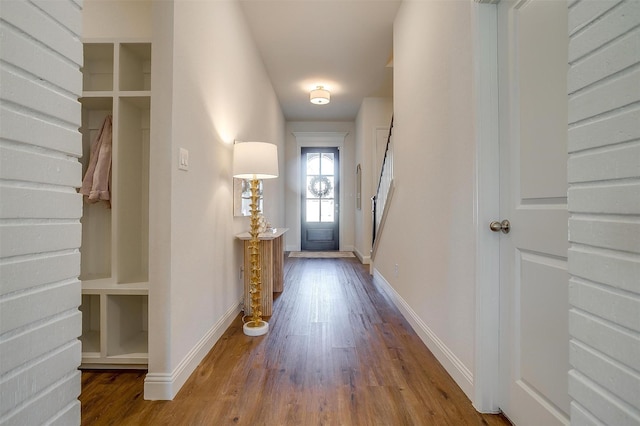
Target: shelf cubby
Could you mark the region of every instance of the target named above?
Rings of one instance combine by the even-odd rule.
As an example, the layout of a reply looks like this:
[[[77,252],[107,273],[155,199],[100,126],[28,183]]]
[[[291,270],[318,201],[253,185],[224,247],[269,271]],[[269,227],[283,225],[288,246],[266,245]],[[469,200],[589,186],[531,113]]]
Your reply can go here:
[[[151,45],[148,43],[122,43],[120,46],[119,57],[120,61],[119,68],[120,91],[147,91],[151,90]]]
[[[114,69],[114,45],[111,43],[86,43],[84,46],[84,63],[82,68],[83,78],[83,91],[113,91]]]
[[[148,332],[148,296],[144,295],[107,295],[107,324],[106,328],[107,332],[107,358],[129,358],[131,363],[137,358],[142,358],[146,359],[148,348],[147,340]]]
[[[117,155],[118,171],[117,181],[114,185],[118,194],[116,212],[118,219],[117,241],[118,271],[118,283],[125,283],[143,282],[148,281],[148,270],[149,220],[148,201],[149,185],[149,132],[150,114],[148,97],[135,97],[127,98],[121,97],[119,102],[120,117],[118,138],[119,142]]]
[[[81,251],[81,271],[80,280],[106,279],[111,277],[112,225],[112,211],[105,202],[97,203],[84,203],[81,221],[83,229]],[[80,99],[82,106],[82,124],[80,130],[82,135],[83,151],[84,155],[81,160],[82,166],[82,176],[84,177],[89,164],[91,147],[96,139],[105,118],[113,112],[113,100],[109,97],[84,97]]]
[[[101,350],[100,340],[101,336],[100,331],[101,318],[100,299],[100,295],[83,294],[80,309],[82,313],[82,334],[81,339],[83,355],[89,357],[99,357]]]

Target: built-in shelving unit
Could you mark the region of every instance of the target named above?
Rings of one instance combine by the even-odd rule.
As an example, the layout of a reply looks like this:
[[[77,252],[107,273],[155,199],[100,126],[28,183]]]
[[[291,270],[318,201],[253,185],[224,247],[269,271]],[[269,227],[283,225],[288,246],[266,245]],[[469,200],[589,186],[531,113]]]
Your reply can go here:
[[[111,203],[84,204],[82,223],[81,267],[83,328],[82,337],[82,364],[84,368],[145,368],[148,362],[148,320],[149,172],[151,76],[151,43],[116,40],[98,40],[84,43],[82,112],[83,158],[83,177],[88,165],[91,147],[106,116],[113,115],[111,185]]]

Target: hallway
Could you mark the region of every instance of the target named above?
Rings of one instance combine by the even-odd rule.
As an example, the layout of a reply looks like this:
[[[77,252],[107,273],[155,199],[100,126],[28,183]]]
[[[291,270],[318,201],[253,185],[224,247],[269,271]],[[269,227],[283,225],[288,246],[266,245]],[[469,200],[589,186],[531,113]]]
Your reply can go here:
[[[91,425],[429,425],[508,425],[504,417],[477,414],[466,397],[422,343],[390,301],[374,287],[366,266],[355,259],[317,259],[287,258],[285,264],[285,291],[274,300],[274,314],[270,320],[270,333],[262,338],[251,338],[242,334],[240,316],[210,352],[173,401],[143,401],[142,396],[144,372],[82,372],[82,425]]]

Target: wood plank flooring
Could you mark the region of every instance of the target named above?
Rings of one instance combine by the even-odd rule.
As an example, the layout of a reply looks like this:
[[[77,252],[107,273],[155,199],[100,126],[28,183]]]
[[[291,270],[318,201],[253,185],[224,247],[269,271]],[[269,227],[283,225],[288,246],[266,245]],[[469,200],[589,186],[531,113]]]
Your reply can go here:
[[[241,317],[237,318],[196,370],[173,401],[143,401],[144,372],[82,372],[82,425],[262,425],[269,426],[292,425],[509,425],[503,416],[478,414],[460,389],[447,374],[386,296],[374,287],[367,268],[356,259],[317,259],[287,258],[285,265],[285,291],[274,300],[274,314],[269,320],[270,334],[255,338],[243,336]]]

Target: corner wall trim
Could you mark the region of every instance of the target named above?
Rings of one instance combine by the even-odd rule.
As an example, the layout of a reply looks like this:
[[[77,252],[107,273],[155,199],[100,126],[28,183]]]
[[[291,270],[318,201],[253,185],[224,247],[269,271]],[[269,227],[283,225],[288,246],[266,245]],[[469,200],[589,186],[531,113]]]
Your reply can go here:
[[[360,260],[363,265],[367,265],[371,264],[371,256],[367,255],[365,255],[358,250],[356,249],[353,250],[358,259]]]
[[[144,385],[144,400],[172,400],[202,360],[208,353],[233,321],[239,312],[241,304],[236,302],[227,311],[189,352],[171,373],[148,373],[145,378]]]
[[[396,306],[407,320],[426,346],[434,355],[445,369],[467,396],[472,400],[474,393],[473,374],[424,322],[410,306],[395,290],[380,273],[377,269],[374,268],[373,275],[373,283],[390,297]]]

